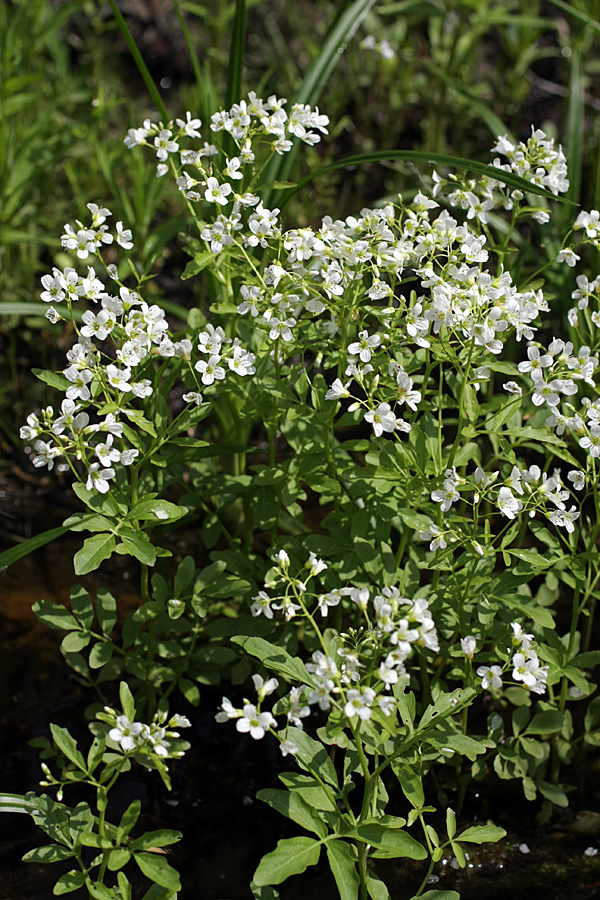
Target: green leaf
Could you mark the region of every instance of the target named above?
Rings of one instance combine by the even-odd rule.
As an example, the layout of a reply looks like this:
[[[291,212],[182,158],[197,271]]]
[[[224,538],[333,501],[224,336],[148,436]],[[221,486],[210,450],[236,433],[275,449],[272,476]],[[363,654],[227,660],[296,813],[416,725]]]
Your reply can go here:
[[[63,526],[74,532],[88,531],[94,533],[94,532],[113,531],[114,527],[113,522],[106,517],[95,513],[90,513],[78,512],[69,517],[63,522]]]
[[[0,571],[4,570],[26,556],[66,533],[70,529],[62,526],[56,528],[50,529],[34,537],[22,542],[6,551],[0,553]]]
[[[141,802],[138,800],[134,800],[125,811],[122,816],[117,830],[116,841],[117,844],[121,844],[128,835],[137,822],[141,812]]]
[[[447,835],[450,840],[455,837],[456,831],[456,817],[455,813],[452,809],[448,807],[446,811],[446,825]]]
[[[568,798],[565,792],[560,785],[549,783],[540,779],[535,779],[535,784],[543,796],[557,806],[561,808],[567,808],[569,804]]]
[[[78,585],[73,585],[70,591],[70,600],[72,612],[84,628],[88,629],[91,627],[94,617],[94,607],[89,593],[82,587]]]
[[[231,38],[227,70],[227,81],[225,97],[226,109],[230,107],[241,99],[242,89],[242,75],[245,52],[246,18],[246,5],[245,0],[235,0],[235,11],[231,33]]]
[[[477,826],[471,826],[457,836],[456,840],[460,842],[466,842],[480,844],[490,842],[496,842],[505,837],[506,833],[505,829],[491,824]]]
[[[35,808],[31,800],[22,795],[2,793],[0,793],[0,813],[11,812],[28,814],[32,815]]]
[[[418,896],[413,897],[412,900],[460,900],[460,894],[452,890],[432,890]]]
[[[298,751],[295,755],[297,760],[308,770],[316,773],[327,783],[338,789],[338,777],[334,766],[326,749],[322,744],[311,737],[303,730],[290,726],[285,730],[285,735],[298,747]]]
[[[536,185],[517,175],[477,161],[445,154],[408,150],[391,150],[387,151],[375,151],[346,157],[315,170],[311,173],[298,181],[296,190],[290,190],[280,202],[282,208],[293,195],[311,181],[339,168],[357,167],[366,163],[392,161],[396,160],[417,163],[419,162],[439,166],[446,166],[456,169],[473,172],[522,191],[541,196],[554,201],[558,200],[568,205],[574,205],[571,201],[557,197],[549,191]],[[548,443],[556,443],[564,446],[563,442],[539,429],[539,433],[543,435]],[[519,430],[514,436],[527,437],[521,433],[527,431],[534,432],[533,428]],[[510,430],[503,433],[510,436]],[[534,435],[527,436],[535,439]]]
[[[320,53],[310,66],[305,75],[301,86],[295,95],[292,102],[314,106],[318,101],[321,92],[329,80],[341,57],[347,43],[356,32],[362,21],[374,4],[376,0],[355,0],[346,8],[342,9],[322,43]],[[265,170],[265,182],[270,183],[274,181],[288,181],[295,157],[298,151],[297,143],[288,154],[275,156]],[[261,194],[264,205],[269,208],[283,205],[277,193],[273,198],[271,191],[263,193],[261,189]],[[296,192],[289,191],[288,196]]]
[[[114,535],[102,533],[88,538],[84,542],[82,548],[74,555],[74,569],[76,575],[83,575],[96,570],[104,560],[109,559],[116,547],[116,541]]]
[[[372,900],[391,900],[390,894],[388,889],[384,882],[371,870],[367,870],[367,891]]]
[[[116,604],[116,600],[108,590],[104,588],[99,588],[96,594],[96,616],[101,629],[104,635],[108,637],[114,628],[117,621]]]
[[[35,848],[27,852],[22,858],[23,862],[46,863],[52,863],[75,857],[74,851],[62,845],[52,844]]]
[[[290,680],[308,684],[312,684],[312,680],[301,660],[297,657],[293,657],[284,649],[268,642],[264,638],[241,635],[236,635],[231,638],[232,642],[240,645],[248,653],[259,658],[264,665]]]
[[[165,829],[161,829],[151,832],[147,832],[132,842],[130,846],[132,851],[147,850],[152,848],[168,846],[180,841],[182,837],[182,833],[178,831]]]
[[[122,681],[120,684],[119,694],[121,707],[125,716],[132,722],[135,720],[136,711],[135,708],[135,703],[132,692],[126,682]]]
[[[278,841],[276,849],[264,856],[260,862],[254,874],[253,881],[259,886],[277,884],[281,883],[291,876],[302,873],[310,866],[318,864],[321,847],[321,842],[308,837],[297,837]]]
[[[319,816],[297,792],[291,792],[274,789],[264,789],[257,792],[257,798],[309,831],[316,833],[320,838],[325,838],[328,832],[325,824]]]
[[[91,639],[91,635],[88,633],[76,632],[74,631],[67,634],[63,639],[61,643],[61,648],[64,653],[77,653],[88,645]]]
[[[71,870],[59,878],[55,884],[53,890],[53,895],[60,895],[75,891],[84,885],[86,876],[84,872],[75,870]]]
[[[538,735],[549,735],[560,731],[563,725],[564,718],[564,714],[556,710],[548,710],[536,714],[531,721],[528,726],[525,733],[529,735],[533,734]]]
[[[50,727],[54,742],[61,752],[81,770],[86,773],[87,769],[83,756],[77,748],[76,742],[67,730],[55,724],[51,724]]]
[[[297,772],[281,773],[278,778],[289,790],[299,793],[306,801],[311,808],[324,811],[338,813],[338,808],[334,800],[332,800],[328,794],[315,778]]]
[[[152,437],[156,438],[157,434],[154,425],[147,419],[146,419],[141,411],[132,409],[122,408],[121,412],[125,414],[131,422],[133,422],[138,428]]]
[[[125,848],[117,848],[110,851],[108,858],[107,866],[110,871],[117,871],[123,868],[129,861],[131,857],[131,852]]]
[[[326,848],[329,864],[338,889],[340,900],[357,900],[360,885],[360,881],[356,868],[356,849],[345,841],[333,840],[326,843]]]
[[[135,853],[134,858],[136,862],[143,874],[157,884],[174,891],[181,891],[181,886],[180,877],[176,870],[169,865],[164,856],[160,854],[142,853]]]
[[[178,505],[161,499],[153,499],[140,501],[130,511],[127,517],[128,519],[149,520],[157,524],[176,521],[188,513],[187,507]]]
[[[71,385],[71,382],[62,374],[41,369],[33,368],[31,373],[38,379],[51,387],[55,388],[64,393]]]
[[[359,826],[347,835],[356,838],[377,848],[373,855],[385,858],[392,858],[403,857],[418,860],[427,858],[427,850],[407,832],[399,829],[390,829],[378,824],[365,824]]]
[[[128,533],[121,532],[120,536],[122,544],[117,547],[117,552],[124,553],[121,548],[125,548],[128,554],[136,558],[145,565],[154,566],[156,559],[156,553],[155,549],[147,535],[143,532],[136,531],[132,531]]]
[[[51,628],[60,630],[79,631],[80,626],[77,621],[65,607],[61,605],[48,600],[42,599],[33,603],[32,609],[37,619],[44,624]]]
[[[97,669],[107,664],[113,656],[114,646],[110,641],[96,643],[92,648],[88,658],[88,662],[91,669]]]

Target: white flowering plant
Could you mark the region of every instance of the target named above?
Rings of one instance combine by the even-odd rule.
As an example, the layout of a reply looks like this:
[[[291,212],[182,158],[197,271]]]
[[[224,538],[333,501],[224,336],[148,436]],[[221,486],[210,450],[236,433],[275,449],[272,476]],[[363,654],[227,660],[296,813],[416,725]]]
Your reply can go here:
[[[181,833],[168,829],[145,832],[134,838],[130,834],[136,827],[141,811],[141,801],[135,800],[123,811],[118,824],[113,824],[106,818],[111,792],[122,774],[129,771],[134,761],[148,769],[157,769],[169,790],[168,760],[181,758],[190,745],[181,739],[176,729],[191,726],[186,716],[157,713],[150,725],[135,721],[135,701],[125,682],[120,687],[121,714],[107,706],[90,728],[95,736],[85,757],[68,729],[51,724],[52,741],[41,739],[36,743],[43,748],[42,760],[55,759],[55,775],[46,761],[42,762],[42,787],[56,789],[56,801],[46,794],[0,795],[0,811],[26,813],[42,831],[52,839],[52,843],[32,849],[24,857],[24,861],[38,863],[69,862],[77,866],[58,878],[52,893],[57,895],[85,889],[90,897],[106,900],[132,898],[133,884],[124,870],[131,863],[135,862],[140,872],[153,883],[143,896],[148,898],[171,896],[181,888],[179,874],[167,861],[161,848],[176,844],[181,838]],[[94,802],[79,801],[74,808],[63,803],[64,793],[73,791],[76,785],[86,785],[94,791]]]
[[[323,845],[342,898],[390,896],[366,861],[388,856],[430,860],[418,897],[446,846],[464,863],[462,843],[499,840],[504,831],[491,823],[457,833],[454,812],[448,811],[444,844],[432,824],[431,771],[442,791],[454,791],[459,814],[471,779],[519,778],[527,797],[568,804],[560,773],[584,743],[597,743],[597,702],[591,700],[582,728],[570,710],[595,693],[590,671],[600,658],[590,646],[592,616],[598,592],[600,402],[595,383],[600,347],[600,279],[579,274],[567,292],[574,302],[558,335],[545,331],[551,305],[542,274],[563,285],[589,248],[600,249],[599,212],[579,212],[563,240],[552,229],[553,201],[568,189],[568,164],[561,149],[538,128],[521,144],[499,135],[491,166],[444,156],[418,187],[340,220],[327,215],[320,224],[286,227],[282,212],[286,194],[327,170],[315,171],[302,182],[270,182],[266,177],[295,146],[318,144],[330,123],[317,108],[251,92],[203,124],[194,113],[129,129],[126,146],[155,154],[157,178],[171,178],[190,219],[184,279],[197,278],[210,298],[176,331],[161,305],[143,299],[146,276],[133,261],[135,222],[109,226],[110,210],[90,201],[88,221],[66,224],[60,243],[73,262],[41,279],[50,322],[74,335],[62,371],[35,373],[62,395],[56,405],[30,415],[21,430],[36,468],[71,472],[74,492],[86,509],[66,519],[64,529],[91,533],[73,559],[77,576],[96,570],[114,554],[130,556],[140,565],[140,607],[118,628],[115,598],[74,589],[70,612],[42,600],[36,614],[51,627],[67,631],[62,648],[81,679],[101,691],[122,675],[132,682],[146,725],[125,709],[100,713],[105,739],[119,759],[149,758],[162,775],[170,751],[166,702],[175,689],[197,704],[202,680],[245,680],[250,654],[280,678],[253,674],[253,694],[237,706],[224,696],[217,719],[258,741],[270,733],[299,768],[280,776],[286,791],[262,791],[260,797],[315,836],[285,839],[258,865],[257,887],[278,883],[318,862]],[[192,527],[201,546],[173,572],[149,570],[173,554],[173,532]],[[531,267],[522,250],[524,241],[539,241],[542,265]],[[367,157],[427,161],[431,155],[398,150]],[[419,826],[422,844],[405,829]]]

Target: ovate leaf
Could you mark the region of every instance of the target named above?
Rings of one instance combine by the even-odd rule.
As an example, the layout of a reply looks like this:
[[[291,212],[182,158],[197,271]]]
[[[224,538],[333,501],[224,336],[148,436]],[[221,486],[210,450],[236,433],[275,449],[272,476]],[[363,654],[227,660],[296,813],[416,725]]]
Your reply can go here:
[[[279,841],[275,850],[265,855],[262,859],[254,874],[253,882],[259,886],[277,884],[281,883],[291,876],[304,872],[309,866],[317,865],[320,856],[321,842],[307,837],[298,837]]]

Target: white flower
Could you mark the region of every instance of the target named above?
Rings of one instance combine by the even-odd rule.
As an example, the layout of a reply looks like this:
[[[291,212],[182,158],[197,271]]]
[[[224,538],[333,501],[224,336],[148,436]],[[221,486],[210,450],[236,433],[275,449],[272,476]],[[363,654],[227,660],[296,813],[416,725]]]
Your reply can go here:
[[[275,678],[271,678],[266,683],[260,674],[254,674],[252,678],[258,698],[261,703],[265,698],[265,697],[274,692],[277,688],[279,684],[278,680]]]
[[[514,497],[510,488],[506,487],[502,487],[499,491],[497,502],[497,505],[501,513],[509,519],[514,519],[516,515],[522,508],[522,503],[518,499]]]
[[[116,224],[116,232],[117,230],[116,239],[117,243],[124,249],[128,250],[133,248],[132,234],[131,230],[123,228],[123,223],[119,221]]]
[[[350,397],[350,393],[347,387],[351,384],[351,380],[343,384],[342,381],[337,377],[328,390],[325,395],[325,399],[330,400],[330,399],[341,400]]]
[[[228,182],[220,185],[215,177],[210,177],[207,179],[206,188],[204,195],[205,199],[209,202],[221,205],[226,205],[228,202],[227,198],[232,192],[232,187]]]
[[[243,715],[242,711],[236,708],[234,708],[229,699],[225,697],[223,697],[220,711],[215,715],[215,719],[218,723],[222,723],[230,719],[239,718]]]
[[[376,334],[370,337],[366,330],[359,333],[359,340],[348,345],[348,352],[353,355],[358,355],[361,361],[366,363],[370,361],[372,356],[372,350],[378,347],[381,342],[380,336]]]
[[[363,720],[371,719],[371,711],[370,707],[375,699],[375,693],[371,688],[365,687],[366,688],[348,690],[346,694],[346,702],[344,708],[345,715],[349,718],[356,716]]]
[[[497,665],[492,666],[481,666],[477,668],[476,673],[478,676],[482,678],[482,688],[485,690],[491,687],[496,688],[500,688],[502,685],[502,669]]]
[[[199,392],[190,391],[192,392],[187,392],[182,395],[183,400],[188,403],[192,403],[199,406],[202,402],[202,396]]]
[[[280,745],[280,751],[283,756],[292,755],[296,755],[299,749],[298,746],[289,740],[283,740]]]
[[[570,267],[574,267],[580,259],[571,248],[566,248],[560,251],[557,256],[557,262],[565,262]]]
[[[461,648],[463,653],[468,660],[472,659],[476,649],[476,641],[474,637],[470,635],[466,637],[461,639]]]
[[[133,750],[137,743],[136,739],[141,734],[143,727],[142,723],[136,722],[131,722],[125,715],[116,717],[116,726],[109,731],[108,736],[111,740],[120,744],[122,750],[126,751]]]
[[[110,489],[109,480],[114,478],[116,474],[114,469],[110,467],[104,468],[100,468],[100,463],[92,463],[88,470],[88,477],[86,483],[86,489],[91,490],[95,489],[101,493],[106,493]]]
[[[238,718],[236,725],[237,730],[242,733],[250,733],[251,737],[256,740],[264,738],[266,730],[277,725],[277,723],[271,713],[267,712],[258,713],[256,706],[249,704],[244,704],[242,717]]]
[[[570,470],[567,475],[568,480],[572,482],[575,490],[582,490],[585,486],[585,475],[583,471],[577,470]]]
[[[375,436],[379,437],[384,431],[390,433],[396,429],[397,423],[396,417],[392,411],[389,403],[381,403],[376,410],[370,410],[365,413],[364,420],[372,424]]]

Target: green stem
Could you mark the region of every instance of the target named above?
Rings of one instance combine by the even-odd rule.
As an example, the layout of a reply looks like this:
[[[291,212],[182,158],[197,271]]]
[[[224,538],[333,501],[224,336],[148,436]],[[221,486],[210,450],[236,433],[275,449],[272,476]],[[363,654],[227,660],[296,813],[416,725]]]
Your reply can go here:
[[[464,406],[464,396],[466,387],[470,374],[471,362],[475,346],[475,342],[473,338],[470,344],[468,356],[462,377],[458,403],[458,419],[456,435],[450,453],[447,464],[447,468],[452,468],[455,456],[460,444],[465,417]]]

